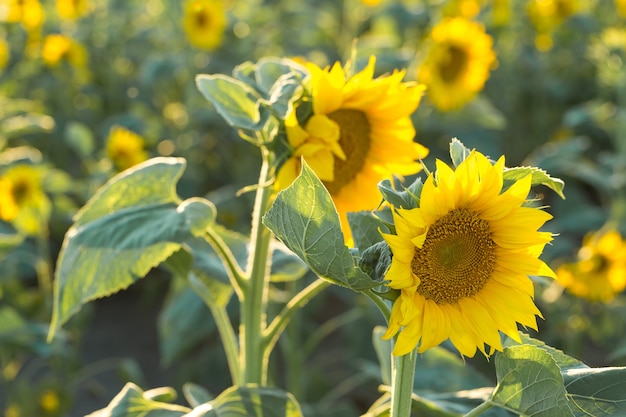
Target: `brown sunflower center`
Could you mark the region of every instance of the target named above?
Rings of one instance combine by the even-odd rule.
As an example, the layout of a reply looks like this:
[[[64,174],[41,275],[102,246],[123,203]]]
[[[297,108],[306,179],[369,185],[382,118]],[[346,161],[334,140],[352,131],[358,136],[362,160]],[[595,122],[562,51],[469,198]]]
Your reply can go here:
[[[18,205],[24,203],[32,193],[31,186],[26,180],[20,180],[13,183],[12,194],[15,201]]]
[[[366,115],[362,111],[349,109],[340,109],[327,115],[327,117],[337,123],[340,129],[340,135],[339,144],[347,158],[343,160],[335,157],[334,162],[334,180],[324,182],[331,195],[336,195],[342,187],[351,182],[362,169],[365,163],[370,148],[371,142],[370,134],[371,132],[369,120]]]
[[[478,217],[476,213],[466,209],[455,209],[444,216],[432,225],[428,231],[422,248],[416,248],[411,267],[414,274],[419,277],[421,281],[417,291],[426,298],[434,301],[439,304],[453,303],[461,298],[471,296],[477,293],[489,279],[493,271],[496,259],[495,252],[496,245],[493,241],[488,222]]]
[[[197,27],[200,28],[205,28],[209,27],[210,23],[210,17],[208,11],[203,8],[201,8],[195,12],[195,22]]]
[[[439,71],[443,80],[448,83],[455,82],[465,70],[468,60],[467,52],[458,46],[450,45],[447,50],[446,58],[442,60],[439,66]]]

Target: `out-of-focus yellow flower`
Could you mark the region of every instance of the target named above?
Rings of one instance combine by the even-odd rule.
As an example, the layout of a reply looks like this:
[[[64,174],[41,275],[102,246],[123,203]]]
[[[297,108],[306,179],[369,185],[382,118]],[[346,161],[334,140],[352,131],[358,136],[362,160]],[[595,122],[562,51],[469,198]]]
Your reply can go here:
[[[0,70],[3,70],[6,66],[10,58],[10,50],[8,45],[6,41],[2,38],[0,38]]]
[[[90,0],[56,0],[56,6],[57,12],[61,18],[73,20],[78,18],[86,14],[89,9],[90,5]]]
[[[351,244],[351,236],[346,213],[374,209],[379,205],[381,198],[377,188],[378,182],[393,175],[409,175],[417,172],[422,168],[418,160],[425,157],[429,150],[413,141],[415,130],[410,117],[419,105],[425,86],[414,83],[403,82],[405,71],[396,71],[392,74],[374,78],[375,57],[371,57],[368,64],[363,70],[348,78],[341,64],[337,63],[330,68],[322,69],[311,63],[306,64],[311,76],[312,114],[305,120],[298,121],[295,108],[285,124],[292,155],[279,170],[276,188],[281,189],[289,185],[299,174],[301,156],[305,159],[328,189],[338,211],[346,243]]]
[[[216,48],[221,44],[225,27],[227,22],[225,10],[222,0],[188,0],[185,4],[183,24],[184,29],[191,44],[199,48],[210,50]]]
[[[552,34],[556,28],[569,18],[581,10],[581,6],[578,0],[530,0],[526,7],[528,15],[537,32],[535,43],[538,50],[542,51],[546,51],[552,48],[553,44],[552,39]]]
[[[17,165],[7,169],[0,177],[0,219],[12,223],[19,230],[28,234],[36,234],[40,229],[43,222],[46,221],[50,210],[50,203],[48,198],[44,192],[42,186],[41,172],[35,167],[28,165]]]
[[[361,3],[369,7],[373,7],[378,6],[381,2],[381,0],[361,0]]]
[[[38,29],[42,26],[45,19],[45,12],[39,0],[0,0],[0,7],[2,10],[1,16],[3,21],[13,23],[21,22],[22,26],[29,32]]]
[[[626,84],[626,75],[624,71],[626,56],[626,28],[610,27],[604,30],[601,34],[590,42],[587,56],[595,63],[597,70],[597,75],[600,82],[610,88],[620,88]]]
[[[148,155],[144,148],[144,139],[137,134],[121,126],[116,126],[111,129],[107,143],[107,155],[114,163],[118,170],[122,171],[135,165],[147,159]]]
[[[60,398],[58,393],[51,389],[46,389],[41,395],[39,399],[39,408],[43,411],[45,415],[56,415],[59,411],[61,404]]]
[[[522,178],[504,190],[503,176],[505,161],[503,156],[493,164],[481,153],[474,151],[454,170],[438,159],[436,173],[428,176],[421,191],[419,209],[395,209],[393,213],[396,234],[382,234],[393,254],[392,262],[385,276],[391,288],[400,290],[400,295],[394,302],[387,331],[382,337],[388,339],[399,333],[393,353],[397,355],[407,354],[417,348],[422,352],[449,339],[463,356],[473,357],[477,349],[488,357],[487,345],[493,350],[502,351],[500,331],[519,342],[518,323],[537,330],[536,316],[542,316],[534,303],[534,286],[529,276],[535,275],[555,278],[555,274],[539,257],[547,243],[552,240],[552,233],[537,231],[552,216],[543,210],[525,206],[531,185],[531,175]]]
[[[443,8],[443,15],[447,17],[461,17],[469,19],[473,18],[479,14],[482,7],[485,3],[485,0],[448,0],[445,4]]]
[[[626,0],[615,0],[615,4],[618,14],[622,17],[626,17]]]
[[[454,18],[446,18],[433,28],[431,36],[432,44],[423,62],[419,65],[417,74],[418,80],[426,85],[428,96],[439,110],[447,111],[459,108],[474,98],[476,94],[482,90],[486,81],[489,77],[491,69],[497,65],[496,55],[492,47],[493,41],[481,24],[459,17]]]
[[[572,294],[592,301],[609,302],[614,299],[615,295],[623,291],[626,287],[626,244],[618,231],[614,230],[590,232],[584,237],[582,245],[578,252],[576,261],[572,263],[567,263],[560,266],[556,272],[559,282]]]
[[[82,45],[70,38],[63,35],[55,34],[46,36],[44,40],[42,53],[42,57],[45,63],[50,67],[54,67],[64,60],[77,68],[85,68],[87,64],[87,51]]]

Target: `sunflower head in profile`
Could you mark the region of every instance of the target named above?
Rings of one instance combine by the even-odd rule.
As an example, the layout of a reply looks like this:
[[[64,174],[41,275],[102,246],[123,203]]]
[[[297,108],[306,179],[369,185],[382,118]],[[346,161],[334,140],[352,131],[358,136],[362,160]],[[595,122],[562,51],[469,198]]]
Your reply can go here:
[[[84,15],[88,12],[90,5],[90,0],[56,0],[56,8],[57,12],[61,18],[65,19],[72,20],[76,19]]]
[[[107,155],[113,162],[118,170],[122,171],[144,161],[149,157],[144,147],[144,139],[137,134],[121,126],[116,126],[111,129],[107,142]]]
[[[301,158],[304,158],[329,191],[337,209],[346,241],[351,242],[351,236],[347,220],[347,213],[375,209],[382,200],[377,188],[378,182],[395,174],[406,175],[418,172],[422,168],[418,160],[425,157],[429,150],[414,141],[415,131],[410,116],[418,106],[425,87],[419,84],[403,82],[404,71],[395,71],[391,74],[374,78],[375,57],[371,57],[365,69],[349,77],[339,62],[327,69],[322,69],[311,63],[306,64],[311,76],[311,103],[305,103],[291,113],[285,123],[291,155],[278,172],[276,187],[282,189],[289,185],[300,172]],[[304,118],[299,118],[300,110],[306,104],[311,104],[311,110]]]
[[[497,65],[496,55],[492,48],[493,40],[485,31],[481,24],[461,17],[445,18],[433,28],[431,35],[431,46],[426,56],[419,66],[417,72],[418,80],[426,85],[428,96],[437,108],[442,111],[450,111],[461,107],[474,98],[483,88],[490,74],[490,70]]]
[[[43,221],[48,216],[50,209],[50,202],[43,189],[41,171],[34,166],[23,164],[10,167],[0,175],[0,219],[11,223],[19,230],[28,234],[35,234],[39,231]]]
[[[394,355],[405,355],[417,347],[422,352],[449,339],[463,356],[473,357],[477,349],[487,356],[495,350],[502,350],[500,331],[520,342],[517,324],[536,329],[536,317],[541,315],[533,301],[534,287],[529,275],[554,277],[554,273],[539,257],[545,245],[552,240],[552,233],[537,231],[552,215],[526,205],[531,183],[530,175],[503,189],[504,156],[493,164],[479,152],[474,151],[454,170],[437,160],[437,171],[427,177],[419,197],[419,208],[394,210],[395,234],[382,234],[394,255],[386,276],[390,287],[401,291],[393,306],[388,329],[383,337],[388,339],[399,333],[394,350]]]
[[[224,31],[227,21],[224,6],[221,0],[188,0],[185,4],[184,10],[183,25],[185,32],[190,43],[196,47],[207,50],[211,50],[217,47],[221,44]]]
[[[626,287],[626,244],[621,235],[617,230],[612,229],[604,231],[591,232],[584,237],[582,245],[578,252],[576,261],[572,263],[566,263],[558,267],[556,271],[558,281],[566,290],[575,295],[591,301],[608,303],[614,299],[615,295],[623,291]]]

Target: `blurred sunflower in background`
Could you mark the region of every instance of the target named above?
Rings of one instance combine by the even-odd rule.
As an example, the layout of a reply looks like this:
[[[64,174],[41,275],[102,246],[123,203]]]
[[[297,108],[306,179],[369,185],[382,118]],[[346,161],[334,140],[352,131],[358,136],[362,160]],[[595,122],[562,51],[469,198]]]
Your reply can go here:
[[[279,170],[276,187],[282,189],[289,185],[300,172],[300,158],[303,157],[323,182],[331,195],[339,214],[346,242],[351,243],[351,236],[346,213],[374,209],[382,202],[377,187],[378,182],[393,175],[407,175],[419,172],[422,166],[418,161],[429,153],[424,146],[414,142],[415,130],[410,117],[419,105],[425,87],[415,83],[403,82],[405,71],[395,71],[391,74],[374,78],[375,57],[371,57],[366,67],[349,78],[341,64],[337,63],[330,68],[322,69],[311,63],[306,64],[311,76],[311,111],[303,119],[298,119],[299,109],[295,109],[288,117],[285,123],[289,144],[292,149],[292,155]]]
[[[45,19],[45,12],[39,0],[0,0],[0,6],[3,10],[4,21],[11,23],[20,23],[25,30],[29,32],[35,31],[41,27]]]
[[[473,99],[483,88],[490,74],[490,70],[497,65],[496,55],[493,49],[493,39],[486,33],[482,24],[459,17],[444,19],[433,28],[431,35],[432,44],[429,49],[425,58],[420,64],[417,71],[418,80],[426,85],[428,97],[439,110],[448,111],[460,108]]]
[[[574,295],[588,300],[607,303],[614,299],[615,295],[623,291],[626,287],[626,243],[618,231],[612,230],[590,232],[584,237],[582,245],[577,254],[576,262],[566,263],[558,267],[556,272],[559,282],[566,290]]]
[[[622,17],[626,17],[626,0],[615,0],[615,4],[618,14]]]
[[[3,70],[6,66],[10,58],[10,51],[9,46],[4,38],[0,38],[0,70]]]
[[[535,39],[535,46],[540,51],[547,51],[551,49],[553,45],[552,35],[554,31],[568,19],[582,9],[579,0],[530,0],[526,7],[527,13],[531,21],[537,32]]]
[[[42,57],[45,63],[50,67],[54,67],[65,61],[69,63],[76,68],[85,68],[87,64],[87,51],[81,44],[66,36],[58,34],[52,34],[45,37],[42,52]]]
[[[18,231],[32,235],[37,234],[50,214],[51,204],[43,189],[41,171],[30,165],[19,164],[8,168],[0,174],[0,219],[13,224]]]
[[[449,17],[463,17],[468,19],[472,19],[480,13],[482,7],[485,5],[486,1],[484,0],[448,0],[443,8],[443,15]]]
[[[73,20],[83,16],[87,13],[91,5],[89,0],[56,0],[56,8],[57,12],[61,18],[66,19]]]
[[[401,291],[394,303],[387,331],[383,337],[388,339],[399,333],[393,353],[397,355],[407,354],[417,347],[420,353],[449,339],[462,355],[473,358],[477,348],[487,357],[495,350],[502,350],[500,332],[520,342],[517,324],[536,329],[536,316],[542,316],[534,303],[534,287],[529,275],[555,277],[554,273],[539,257],[545,245],[552,240],[552,233],[537,231],[552,216],[540,209],[525,206],[531,185],[531,175],[519,180],[503,191],[504,156],[493,164],[479,152],[473,151],[454,171],[438,159],[436,173],[428,175],[420,195],[420,207],[416,209],[396,209],[393,214],[396,234],[382,234],[394,256],[386,276],[390,287]],[[486,352],[485,343],[491,347],[491,352]]]
[[[190,0],[185,3],[184,11],[183,26],[189,41],[193,46],[208,50],[214,49],[221,44],[227,21],[226,14],[222,0]]]
[[[106,149],[108,158],[112,160],[118,170],[122,171],[148,159],[148,153],[144,148],[145,144],[144,139],[139,135],[121,126],[116,126],[111,129],[108,137]]]

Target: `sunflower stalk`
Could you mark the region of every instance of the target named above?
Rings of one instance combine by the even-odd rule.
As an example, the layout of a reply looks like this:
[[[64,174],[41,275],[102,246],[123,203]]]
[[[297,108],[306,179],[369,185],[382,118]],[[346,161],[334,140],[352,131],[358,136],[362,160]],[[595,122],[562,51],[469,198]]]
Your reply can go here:
[[[271,264],[269,246],[273,235],[262,225],[262,217],[271,202],[272,187],[267,185],[273,174],[274,154],[265,147],[261,147],[262,157],[262,166],[260,172],[255,202],[252,217],[252,226],[250,238],[250,249],[249,262],[247,266],[247,285],[243,288],[244,292],[241,304],[241,329],[240,336],[242,372],[242,382],[266,385],[267,381],[267,365],[262,344],[263,340],[262,336],[266,325],[266,317],[267,297],[269,282],[269,272]]]
[[[391,412],[390,417],[403,417],[411,415],[411,408],[414,378],[417,353],[417,348],[405,355],[393,357],[392,378],[391,405]]]

